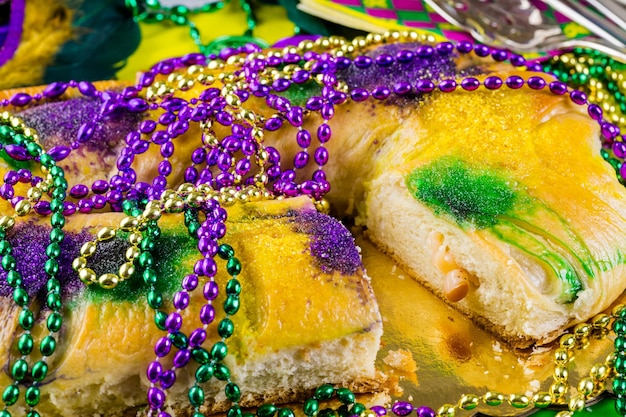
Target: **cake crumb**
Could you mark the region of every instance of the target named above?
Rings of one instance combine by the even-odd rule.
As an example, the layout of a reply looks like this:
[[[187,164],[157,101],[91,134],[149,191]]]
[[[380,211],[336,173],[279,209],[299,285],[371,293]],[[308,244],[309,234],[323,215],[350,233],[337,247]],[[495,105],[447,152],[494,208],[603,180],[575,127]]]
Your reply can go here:
[[[500,353],[502,352],[502,348],[499,342],[495,340],[492,346],[492,347],[494,351]]]
[[[385,357],[383,358],[383,362],[388,366],[395,369],[399,370],[403,372],[416,372],[418,368],[412,354],[409,350],[401,349],[389,351]]]

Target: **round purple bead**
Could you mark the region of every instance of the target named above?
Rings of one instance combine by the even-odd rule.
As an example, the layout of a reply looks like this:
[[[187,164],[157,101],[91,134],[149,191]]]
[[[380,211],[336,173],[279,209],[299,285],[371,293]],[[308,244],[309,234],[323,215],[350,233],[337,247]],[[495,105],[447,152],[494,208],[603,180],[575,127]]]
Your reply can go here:
[[[367,100],[369,97],[369,92],[366,90],[362,88],[356,88],[350,92],[351,99],[356,102],[361,102]]]
[[[439,83],[438,87],[440,91],[445,92],[452,92],[456,89],[457,85],[456,81],[451,79],[446,79],[448,80],[443,80]]]
[[[90,82],[86,81],[82,81],[78,83],[78,88],[79,92],[85,96],[89,97],[97,95],[96,94],[97,90],[94,85]]]
[[[538,90],[542,89],[547,85],[546,81],[542,78],[537,76],[533,76],[529,78],[527,82],[529,87],[532,89]]]
[[[469,77],[464,79],[461,81],[461,86],[464,90],[469,91],[473,91],[480,87],[480,81],[477,79],[473,77]]]
[[[296,140],[298,144],[301,148],[307,148],[310,146],[311,142],[311,134],[306,130],[299,130],[296,135]]]
[[[327,163],[329,158],[329,153],[328,151],[325,147],[321,146],[315,150],[314,155],[314,159],[317,164],[321,166],[323,166]]]
[[[623,158],[626,157],[626,143],[624,142],[626,138],[622,136],[622,141],[615,141],[612,146],[612,150],[615,156],[619,158]]]
[[[93,203],[93,208],[97,210],[100,209],[104,208],[106,205],[106,200],[103,196],[99,195],[94,195],[91,197],[92,205]]]
[[[385,407],[379,405],[375,405],[370,408],[377,416],[385,416],[387,413],[387,411]]]
[[[189,350],[185,349],[181,349],[183,350],[180,350],[175,354],[173,362],[174,366],[178,368],[182,368],[188,364],[191,357]]]
[[[201,328],[199,328],[192,331],[189,337],[189,344],[191,348],[199,347],[203,344],[206,339],[207,335],[206,331]]]
[[[322,107],[324,103],[324,101],[322,97],[314,96],[315,97],[311,97],[307,100],[306,107],[307,109],[311,111],[319,111]]]
[[[197,261],[194,266],[194,273],[200,276],[205,276],[210,277],[214,276],[217,272],[217,266],[215,262],[212,258],[204,258]]]
[[[214,307],[210,304],[206,304],[201,307],[200,314],[200,319],[203,324],[209,324],[213,322],[215,318],[215,311]]]
[[[452,53],[454,49],[454,45],[450,42],[442,42],[436,45],[436,47],[437,52],[441,54],[446,55]]]
[[[365,69],[370,67],[373,63],[373,59],[367,56],[357,56],[354,60],[353,62],[356,67],[360,69]]]
[[[570,100],[576,104],[581,105],[587,104],[587,95],[583,92],[579,90],[572,90],[570,93]]]
[[[595,120],[601,120],[603,115],[603,111],[601,107],[595,104],[590,104],[588,107],[588,113],[591,118]]]
[[[67,146],[55,146],[48,151],[48,155],[49,155],[57,162],[61,161],[67,157],[70,153],[71,152],[71,148]]]
[[[414,59],[415,55],[413,51],[407,50],[401,50],[396,53],[396,60],[400,63],[404,64],[409,63]]]
[[[417,417],[436,417],[436,413],[435,412],[432,408],[425,406],[420,406],[415,410],[417,415]]]
[[[429,58],[433,56],[435,52],[435,50],[432,46],[428,45],[421,45],[417,47],[415,52],[418,57],[421,58],[425,58],[423,59]]]
[[[607,122],[602,122],[601,125],[601,132],[604,137],[608,139],[612,139],[616,137],[620,132],[619,133],[619,128],[611,123]]]
[[[461,53],[468,53],[472,51],[474,47],[472,43],[467,41],[460,41],[462,42],[458,42],[456,46],[457,50]]]
[[[378,100],[382,100],[386,99],[390,96],[391,92],[391,91],[388,87],[384,86],[378,86],[373,89],[371,96]]]
[[[412,413],[413,409],[413,408],[412,404],[408,402],[399,401],[392,405],[391,411],[396,415],[400,417],[403,417],[408,415]]]
[[[217,297],[219,292],[219,288],[216,282],[214,281],[209,281],[204,284],[203,289],[203,295],[205,299],[209,301],[213,300]]]
[[[395,83],[393,89],[394,93],[401,96],[411,93],[412,89],[412,87],[410,83],[405,81],[402,81]]]
[[[526,59],[521,55],[516,54],[512,54],[510,58],[510,62],[512,65],[518,67],[527,65],[526,64]]]
[[[394,62],[394,60],[392,56],[388,54],[382,54],[378,56],[377,56],[375,60],[377,65],[383,67],[387,67],[391,66]]]
[[[182,282],[182,287],[187,291],[191,291],[195,290],[196,287],[197,289],[198,281],[198,276],[194,274],[189,274],[184,277],[184,278]]]
[[[68,84],[63,82],[53,82],[46,87],[43,92],[44,97],[49,98],[54,98],[58,97],[63,94],[66,90],[68,86]]]
[[[501,78],[496,76],[490,76],[485,79],[484,84],[486,89],[492,90],[499,89],[503,84],[503,82]]]
[[[505,82],[506,85],[511,89],[517,89],[522,88],[525,82],[523,78],[519,76],[515,75],[508,77]]]
[[[419,92],[424,93],[428,93],[432,92],[435,88],[435,87],[434,83],[430,80],[426,79],[420,79],[422,80],[418,80],[416,84],[416,88]]]
[[[146,372],[147,377],[150,382],[154,383],[158,382],[159,378],[162,373],[163,369],[162,365],[157,361],[152,361],[148,366]]]
[[[329,125],[325,123],[323,123],[318,127],[317,132],[317,136],[321,144],[322,143],[327,143],[331,138],[332,133],[331,129]]]
[[[189,294],[185,291],[178,291],[175,295],[173,300],[173,304],[175,308],[179,310],[183,310],[187,308],[189,304],[190,300],[190,298]]]
[[[509,59],[510,54],[508,51],[500,49],[493,49],[491,55],[494,60],[498,62],[501,62],[506,60]]]
[[[558,95],[562,95],[566,93],[567,91],[567,84],[564,83],[559,81],[554,81],[549,83],[549,88],[552,93]]]
[[[159,379],[162,389],[166,390],[172,387],[174,384],[176,380],[176,375],[174,371],[172,370],[166,370],[166,371],[162,373]]]
[[[163,391],[155,387],[151,387],[148,391],[147,397],[149,405],[153,408],[157,409],[162,407],[165,401],[165,395]]]
[[[307,152],[301,151],[295,155],[294,160],[294,166],[295,168],[300,169],[304,168],[307,164],[309,160],[309,155]]]
[[[181,328],[182,324],[182,317],[179,313],[175,312],[169,314],[165,321],[165,326],[168,331],[173,333],[177,331]]]
[[[155,345],[155,354],[159,357],[164,357],[168,355],[171,349],[172,345],[171,341],[168,337],[164,336],[159,339]]]

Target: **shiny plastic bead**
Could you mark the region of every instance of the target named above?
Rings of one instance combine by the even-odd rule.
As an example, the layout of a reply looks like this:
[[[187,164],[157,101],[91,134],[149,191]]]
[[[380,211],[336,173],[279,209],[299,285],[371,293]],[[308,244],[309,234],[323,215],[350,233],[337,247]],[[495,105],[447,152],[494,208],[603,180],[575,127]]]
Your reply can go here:
[[[216,363],[214,366],[214,374],[217,379],[222,381],[226,381],[230,379],[230,371],[227,366],[221,363]]]
[[[472,410],[478,406],[480,399],[477,395],[467,394],[462,396],[458,403],[458,407],[463,410]]]
[[[305,400],[303,407],[303,412],[307,417],[311,417],[316,415],[319,409],[319,405],[318,401],[312,398],[308,398],[310,399]]]
[[[201,365],[197,370],[195,374],[195,378],[197,382],[202,383],[208,382],[213,376],[215,370],[214,365],[210,364],[206,363],[208,364]]]
[[[240,400],[241,396],[240,388],[234,383],[231,382],[227,384],[226,385],[224,389],[225,395],[227,399],[234,402],[238,402]]]
[[[323,384],[316,389],[314,396],[314,398],[320,401],[323,401],[331,399],[335,392],[335,390],[333,386],[329,384]]]
[[[346,388],[340,388],[338,389],[337,390],[337,399],[344,404],[353,404],[355,401],[355,396],[353,392]]]
[[[519,394],[511,394],[508,399],[508,401],[514,408],[519,409],[525,408],[529,406],[530,402],[529,398],[525,395]]]
[[[35,320],[32,311],[28,310],[25,309],[20,312],[19,317],[19,323],[23,330],[28,330],[32,329]]]
[[[489,391],[483,396],[483,400],[487,405],[492,406],[497,406],[501,405],[504,401],[504,395],[501,393]]]
[[[406,416],[412,413],[413,409],[413,407],[411,403],[402,401],[398,401],[392,405],[391,411],[397,416],[402,417]]]
[[[532,401],[533,405],[538,408],[545,408],[551,405],[552,403],[552,398],[549,392],[538,392],[533,396]]]
[[[444,404],[438,409],[437,414],[438,417],[454,417],[456,414],[456,410],[454,406],[450,404]]]
[[[225,338],[231,337],[234,331],[234,326],[233,322],[229,319],[227,318],[223,318],[218,325],[218,329],[217,330],[220,337]]]
[[[223,306],[225,313],[229,315],[233,315],[237,313],[240,307],[240,300],[238,296],[234,295],[230,294],[232,295],[228,295],[225,301]]]
[[[19,337],[17,346],[21,354],[26,355],[30,354],[31,353],[34,346],[34,342],[32,336],[28,333],[24,333]]]
[[[39,402],[40,398],[40,391],[38,386],[34,385],[27,388],[25,394],[25,401],[28,406],[32,407],[36,406]]]
[[[47,375],[48,371],[48,366],[46,362],[40,361],[38,361],[33,365],[31,373],[32,377],[35,381],[40,382],[44,380]]]
[[[213,346],[211,350],[211,356],[214,360],[218,361],[222,361],[227,355],[228,353],[228,349],[225,343],[223,342],[218,342],[213,345]]]
[[[18,360],[14,362],[13,366],[11,368],[11,375],[15,381],[21,381],[24,379],[28,372],[28,363],[23,359],[18,359]]]
[[[270,404],[264,404],[257,408],[256,415],[259,417],[272,417],[276,413],[277,409],[276,405]]]
[[[17,401],[19,397],[19,389],[17,385],[8,385],[3,392],[2,398],[4,403],[9,406],[15,404]]]
[[[40,346],[40,351],[43,356],[50,356],[53,354],[56,349],[56,341],[53,336],[48,335],[42,339]]]
[[[198,386],[194,386],[189,389],[188,396],[190,402],[192,406],[197,407],[201,406],[204,402],[205,397],[204,392],[202,388]]]

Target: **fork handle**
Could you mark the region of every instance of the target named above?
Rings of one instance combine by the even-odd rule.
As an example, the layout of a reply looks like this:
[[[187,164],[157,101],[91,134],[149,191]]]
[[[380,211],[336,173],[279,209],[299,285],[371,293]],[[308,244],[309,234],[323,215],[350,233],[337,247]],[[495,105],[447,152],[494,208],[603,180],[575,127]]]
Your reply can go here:
[[[574,1],[545,0],[544,2],[570,19],[578,23],[592,31],[592,32],[621,48],[626,48],[626,32],[611,22],[602,18],[581,5]]]

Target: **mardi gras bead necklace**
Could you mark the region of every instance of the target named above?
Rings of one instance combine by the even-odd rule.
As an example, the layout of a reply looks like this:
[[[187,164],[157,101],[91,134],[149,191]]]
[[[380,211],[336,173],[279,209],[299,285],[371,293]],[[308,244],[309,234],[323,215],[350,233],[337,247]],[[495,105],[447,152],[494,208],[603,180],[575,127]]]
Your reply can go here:
[[[253,43],[262,47],[269,47],[266,42],[258,38],[253,37],[253,32],[257,25],[256,17],[251,2],[247,0],[239,0],[239,5],[245,13],[247,28],[242,36],[226,36],[220,37],[208,43],[204,43],[200,30],[192,19],[193,15],[216,12],[224,8],[230,1],[212,1],[198,8],[189,8],[183,4],[172,7],[165,7],[157,0],[140,1],[136,0],[125,0],[125,5],[133,12],[134,21],[148,23],[165,23],[169,22],[179,26],[187,26],[192,40],[202,54],[208,55],[219,52],[223,48],[243,45]]]
[[[119,194],[108,198],[113,207],[127,208],[129,219],[120,228],[129,226],[131,249],[128,261],[137,259],[149,284],[154,280],[149,255],[150,237],[158,237],[158,217],[164,212],[184,211],[190,232],[198,237],[198,249],[205,256],[194,266],[194,274],[186,275],[181,291],[174,296],[174,307],[180,311],[186,307],[187,293],[197,287],[197,275],[212,276],[216,267],[212,258],[217,254],[227,260],[232,278],[226,290],[232,301],[223,307],[236,314],[240,288],[235,278],[240,269],[230,248],[216,243],[225,231],[223,205],[233,204],[253,195],[243,191],[245,187],[272,188],[266,196],[309,194],[318,198],[327,191],[322,168],[328,160],[323,146],[330,138],[330,128],[327,123],[334,113],[334,107],[346,101],[385,100],[391,97],[454,91],[458,88],[466,90],[528,87],[561,95],[569,94],[570,100],[577,105],[587,105],[587,97],[561,82],[546,82],[542,77],[487,77],[483,82],[474,77],[465,77],[462,81],[422,79],[414,86],[406,83],[351,90],[336,77],[337,67],[354,67],[360,70],[376,65],[382,67],[428,54],[452,52],[454,45],[446,43],[375,59],[362,55],[351,60],[345,56],[365,45],[324,39],[317,44],[306,44],[282,54],[248,56],[248,61],[239,59],[239,49],[207,62],[195,55],[162,62],[146,74],[139,85],[120,94],[94,92],[86,83],[81,88],[104,100],[100,117],[121,109],[140,113],[161,108],[170,115],[158,121],[165,129],[156,131],[146,122],[142,134],[153,132],[151,144],[159,146],[165,162],[174,153],[172,139],[185,132],[185,121],[208,118],[231,128],[233,139],[220,141],[207,123],[202,146],[196,149],[191,168],[199,165],[202,158],[219,172],[203,171],[204,175],[189,170],[189,178],[196,178],[196,185],[186,185],[176,191],[164,189],[168,181],[161,179],[152,185],[135,183],[130,165],[143,146],[135,134],[127,137],[127,147],[118,160],[119,174],[106,185]],[[205,329],[197,329],[188,336],[180,333],[180,314],[156,313],[156,325],[169,333],[155,344],[157,359],[149,365],[147,372],[151,383],[147,398],[151,413],[165,417],[166,390],[175,382],[175,371],[187,365],[192,357],[197,361],[196,382],[189,391],[189,402],[198,413],[204,397],[199,384],[213,377],[227,381],[227,397],[235,402],[227,414],[232,417],[243,414],[237,403],[240,393],[226,370],[218,365],[228,351],[225,345],[216,344],[208,354],[199,348]],[[589,325],[578,326],[572,335],[564,336],[555,359],[555,380],[548,393],[538,393],[532,398],[520,394],[507,397],[492,390],[481,396],[470,394],[464,395],[457,404],[445,404],[436,412],[426,407],[417,407],[405,402],[397,402],[391,408],[375,407],[369,411],[384,416],[388,411],[402,417],[414,411],[420,415],[452,416],[457,409],[473,409],[481,401],[494,406],[506,402],[518,408],[541,407],[564,401],[568,388],[566,365],[571,358],[569,351],[589,334],[590,328],[606,328],[608,316],[599,316]],[[319,144],[313,158],[319,168],[310,180],[296,182],[296,171],[305,166],[312,135],[304,129],[298,129],[297,142],[303,149],[293,162],[295,169],[282,169],[278,164],[280,157],[262,143],[263,130],[279,130],[284,123],[301,128],[301,119],[319,113],[322,121],[316,131]],[[340,415],[367,414],[365,407],[355,401],[352,392],[323,385],[302,407],[307,416],[325,415],[318,404],[336,395],[343,405],[337,411]],[[585,398],[601,388],[616,360],[614,355],[592,369],[590,376],[579,383],[580,395],[570,398],[568,409],[559,415],[568,416],[583,407]],[[232,88],[208,89],[205,97],[188,100],[177,99],[171,94],[197,82],[212,86],[211,76],[198,67],[191,71],[191,66],[204,64],[209,69],[225,69],[229,65],[241,65],[241,71],[224,71],[217,78],[232,84]],[[274,93],[299,80],[304,84],[309,79],[321,82],[321,94],[308,98],[304,107],[296,105]],[[245,149],[250,145],[252,159],[267,173],[267,178],[250,176],[245,163],[233,172],[233,152]],[[592,104],[588,106],[588,114],[599,122],[605,139],[619,140],[619,129],[602,120],[602,109]],[[245,109],[245,101],[250,94],[265,98],[268,106],[276,112],[273,116],[264,117]],[[457,52],[502,58],[505,53],[482,46],[463,43],[456,46]],[[267,403],[255,412],[259,417],[290,416],[294,411]],[[210,279],[205,286],[206,312],[206,322],[214,314],[211,303],[217,290]],[[5,103],[20,107],[41,99],[21,93]],[[174,369],[165,370],[158,360],[173,351],[172,345],[176,349]],[[199,202],[208,220],[200,227],[194,212]],[[333,44],[337,47],[335,55],[314,52],[314,48],[325,49]],[[142,89],[153,91],[151,100],[140,99],[138,94]],[[225,321],[222,339],[232,335],[232,325]],[[172,170],[166,162],[158,174],[166,178]],[[306,60],[302,67],[287,68],[286,62]],[[361,41],[370,46],[386,38],[373,37]],[[159,309],[158,295],[151,291],[152,308]],[[91,133],[87,124],[77,136],[83,139]],[[188,68],[186,75],[170,77],[175,71]],[[144,209],[132,202],[149,200]],[[147,233],[142,235],[139,224],[145,221]],[[506,55],[509,59],[522,65],[527,63]],[[168,77],[161,85],[154,78]],[[390,34],[389,39],[398,39],[401,34]],[[107,229],[100,237],[105,238],[112,233]],[[10,153],[17,155],[22,152],[16,147]],[[68,83],[75,88],[81,83]],[[60,88],[57,83],[50,91]]]

